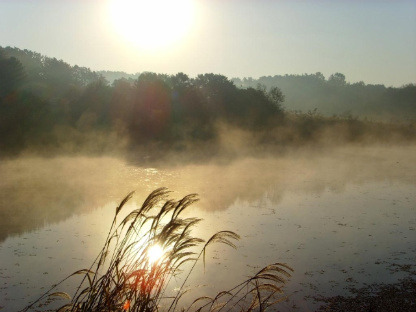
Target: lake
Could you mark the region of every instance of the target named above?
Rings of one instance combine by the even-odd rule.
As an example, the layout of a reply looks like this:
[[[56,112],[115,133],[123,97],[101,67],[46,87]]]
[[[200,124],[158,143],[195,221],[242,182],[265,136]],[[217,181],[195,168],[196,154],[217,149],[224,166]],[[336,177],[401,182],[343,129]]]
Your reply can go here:
[[[100,250],[113,217],[115,207],[128,192],[136,190],[134,197],[126,209],[132,209],[141,203],[152,190],[165,185],[172,191],[171,197],[177,199],[189,193],[199,193],[200,200],[190,208],[189,214],[205,219],[195,233],[205,238],[219,230],[230,230],[242,235],[236,250],[221,245],[213,246],[208,251],[206,271],[199,267],[191,282],[200,285],[194,294],[212,294],[231,287],[269,263],[285,262],[295,269],[284,290],[289,299],[280,305],[281,310],[313,311],[319,305],[312,298],[318,295],[329,296],[349,294],[347,289],[375,283],[393,283],[415,271],[416,247],[416,146],[399,146],[358,146],[334,149],[318,148],[287,152],[279,156],[245,157],[233,159],[218,159],[202,163],[154,163],[131,157],[127,160],[113,157],[67,157],[45,158],[27,156],[16,159],[2,160],[0,166],[0,310],[15,311],[23,308],[49,287],[78,269],[87,268]],[[67,281],[58,289],[64,291],[71,290],[75,282]]]

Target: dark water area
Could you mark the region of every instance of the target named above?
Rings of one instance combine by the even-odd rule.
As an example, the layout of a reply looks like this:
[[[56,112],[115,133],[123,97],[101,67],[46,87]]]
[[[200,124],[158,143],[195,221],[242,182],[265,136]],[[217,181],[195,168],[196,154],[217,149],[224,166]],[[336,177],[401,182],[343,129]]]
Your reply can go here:
[[[207,267],[196,271],[191,282],[200,286],[192,293],[196,295],[211,295],[231,287],[269,263],[285,262],[296,270],[284,290],[289,299],[278,307],[281,311],[314,311],[320,305],[311,298],[318,295],[329,296],[349,294],[347,289],[375,283],[394,283],[407,276],[414,279],[416,252],[416,166],[414,162],[416,146],[376,147],[354,147],[331,150],[304,150],[278,157],[248,157],[226,162],[216,161],[200,164],[138,166],[117,158],[62,157],[49,159],[28,157],[0,162],[0,310],[17,311],[41,294],[50,286],[77,270],[88,267],[100,250],[118,202],[131,190],[137,191],[127,210],[138,206],[151,191],[158,187],[165,186],[172,190],[171,198],[178,198],[190,193],[198,193],[201,200],[190,209],[189,214],[205,219],[195,234],[205,238],[219,230],[230,230],[242,235],[236,250],[221,245],[208,250]],[[59,289],[70,293],[76,282],[66,281]]]

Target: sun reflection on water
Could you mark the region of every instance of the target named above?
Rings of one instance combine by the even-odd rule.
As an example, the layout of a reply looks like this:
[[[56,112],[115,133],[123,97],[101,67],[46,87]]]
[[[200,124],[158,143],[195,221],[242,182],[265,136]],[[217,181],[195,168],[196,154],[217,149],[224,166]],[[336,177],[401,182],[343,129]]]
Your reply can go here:
[[[164,251],[160,245],[156,244],[152,246],[151,246],[148,251],[147,254],[148,261],[149,261],[151,265],[152,265],[160,260],[163,256],[165,252]]]

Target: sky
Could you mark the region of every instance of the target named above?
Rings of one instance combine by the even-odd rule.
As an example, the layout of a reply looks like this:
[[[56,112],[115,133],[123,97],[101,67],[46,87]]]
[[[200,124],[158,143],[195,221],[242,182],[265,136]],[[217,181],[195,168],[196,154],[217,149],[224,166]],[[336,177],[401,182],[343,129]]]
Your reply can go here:
[[[171,74],[182,72],[192,76],[204,73],[217,73],[232,77],[253,77],[322,72],[327,77],[336,72],[344,73],[347,81],[398,86],[416,82],[416,0],[374,0],[370,1],[346,0],[317,0],[313,1],[279,0],[110,0],[0,0],[0,46],[9,46],[35,51],[50,57],[55,57],[71,64],[88,67],[94,70],[111,70],[132,73],[147,71]]]

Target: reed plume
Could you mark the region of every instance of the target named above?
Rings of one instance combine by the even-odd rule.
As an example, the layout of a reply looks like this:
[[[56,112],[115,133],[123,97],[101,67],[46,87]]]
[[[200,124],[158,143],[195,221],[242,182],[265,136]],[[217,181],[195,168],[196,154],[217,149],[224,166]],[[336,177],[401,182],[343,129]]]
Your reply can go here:
[[[182,213],[198,199],[196,194],[190,194],[177,201],[168,199],[168,190],[160,187],[148,196],[141,207],[130,212],[118,222],[119,214],[134,194],[128,194],[116,208],[115,215],[102,250],[88,269],[79,270],[64,280],[76,275],[84,275],[73,297],[63,292],[53,292],[63,281],[52,288],[22,311],[29,311],[37,304],[55,297],[65,298],[71,301],[55,311],[62,312],[66,311],[81,312],[124,311],[147,312],[163,311],[170,312],[177,311],[180,299],[187,291],[187,282],[197,263],[202,260],[205,267],[205,256],[207,249],[211,244],[220,243],[236,248],[235,243],[241,237],[232,231],[218,231],[206,241],[200,238],[192,236],[192,229],[202,220],[198,218],[185,218]],[[205,296],[196,298],[186,309],[181,307],[181,311],[263,311],[280,301],[284,300],[282,287],[289,277],[292,268],[282,263],[275,263],[264,268],[252,277],[229,290],[220,292],[213,298]],[[181,275],[183,279],[176,295],[172,298],[164,294],[172,278]],[[160,252],[159,258],[152,258],[151,253],[156,247]],[[188,270],[182,270],[189,263]]]

